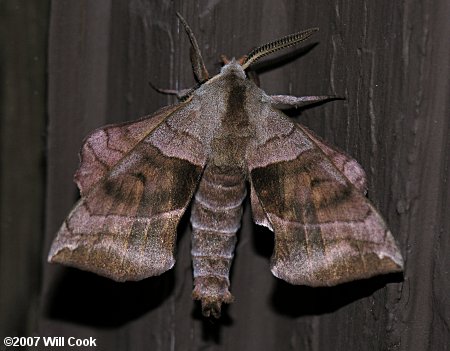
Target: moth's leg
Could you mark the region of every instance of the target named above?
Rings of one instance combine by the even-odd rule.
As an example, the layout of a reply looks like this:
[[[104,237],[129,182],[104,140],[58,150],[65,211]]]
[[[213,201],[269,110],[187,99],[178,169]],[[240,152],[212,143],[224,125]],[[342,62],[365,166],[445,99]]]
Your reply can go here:
[[[339,99],[339,97],[333,96],[305,96],[299,97],[287,95],[270,95],[270,102],[272,106],[278,109],[285,109],[295,107],[302,107],[311,104],[315,103],[329,101],[327,100]]]
[[[170,95],[175,95],[181,101],[183,101],[187,99],[194,91],[197,87],[198,86],[188,89],[175,90],[173,89],[165,89],[159,88],[155,86],[150,82],[149,81],[149,85],[155,90],[160,93]]]
[[[192,89],[183,89],[179,90],[165,89],[157,89],[158,92],[169,95],[175,95],[178,97],[176,98],[182,99],[186,96],[189,95],[192,91]]]

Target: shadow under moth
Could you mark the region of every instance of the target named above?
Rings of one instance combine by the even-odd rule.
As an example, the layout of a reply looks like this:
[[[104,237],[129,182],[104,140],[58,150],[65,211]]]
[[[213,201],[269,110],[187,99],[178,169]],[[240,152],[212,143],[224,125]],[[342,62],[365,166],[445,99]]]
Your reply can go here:
[[[366,173],[355,160],[324,141],[303,126],[292,121],[280,111],[280,107],[295,107],[329,99],[329,96],[269,96],[245,74],[248,67],[263,56],[299,43],[315,32],[315,28],[290,35],[261,46],[238,60],[222,57],[224,65],[219,73],[211,78],[206,70],[196,39],[184,19],[178,14],[191,42],[191,62],[198,85],[190,90],[164,92],[177,94],[181,101],[136,121],[106,126],[93,131],[84,141],[80,154],[81,163],[74,177],[82,196],[62,225],[49,253],[49,260],[96,273],[118,281],[134,281],[161,274],[173,267],[178,222],[191,202],[192,254],[194,277],[193,299],[201,300],[203,315],[219,317],[222,303],[232,303],[229,275],[248,185],[254,222],[275,232],[275,244],[270,267],[275,276],[295,285],[328,286],[385,273],[401,271],[403,266],[402,258],[394,239],[381,216],[366,197]]]

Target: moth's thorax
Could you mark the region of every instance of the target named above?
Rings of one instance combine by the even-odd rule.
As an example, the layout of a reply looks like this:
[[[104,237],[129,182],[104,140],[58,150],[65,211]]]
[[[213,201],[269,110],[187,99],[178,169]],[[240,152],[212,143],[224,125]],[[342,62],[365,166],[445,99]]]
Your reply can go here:
[[[233,61],[223,67],[220,73],[203,84],[195,92],[192,101],[202,111],[208,111],[199,119],[208,119],[207,124],[211,126],[210,134],[204,132],[201,136],[202,139],[209,140],[208,144],[210,148],[208,160],[218,167],[225,169],[232,167],[237,167],[245,170],[245,153],[247,149],[247,145],[254,135],[254,128],[251,124],[248,104],[252,102],[248,95],[254,95],[253,89],[258,89],[254,83],[248,80],[241,65]]]
[[[253,135],[254,131],[251,125],[247,107],[248,101],[248,92],[250,88],[246,79],[242,79],[237,71],[233,69],[225,72],[223,78],[226,88],[224,113],[220,117],[220,127],[212,142],[212,162],[218,166],[227,168],[232,167],[238,167],[244,169],[245,153],[247,146]]]

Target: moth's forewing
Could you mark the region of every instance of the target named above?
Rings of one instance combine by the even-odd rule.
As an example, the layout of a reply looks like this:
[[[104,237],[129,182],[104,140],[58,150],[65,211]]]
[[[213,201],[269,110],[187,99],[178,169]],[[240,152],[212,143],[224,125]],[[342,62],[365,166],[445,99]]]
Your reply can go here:
[[[176,237],[177,224],[189,203],[199,180],[205,160],[203,148],[199,147],[189,151],[180,152],[180,158],[172,152],[171,140],[177,138],[186,145],[192,142],[186,134],[178,133],[176,125],[171,127],[166,123],[171,119],[177,120],[179,112],[187,103],[163,109],[151,117],[134,122],[109,126],[96,130],[85,140],[81,154],[81,164],[76,176],[82,195],[79,201],[62,225],[52,245],[49,256],[49,261],[61,263],[97,273],[118,281],[143,279],[149,276],[159,275],[172,267],[175,261],[173,256]]]

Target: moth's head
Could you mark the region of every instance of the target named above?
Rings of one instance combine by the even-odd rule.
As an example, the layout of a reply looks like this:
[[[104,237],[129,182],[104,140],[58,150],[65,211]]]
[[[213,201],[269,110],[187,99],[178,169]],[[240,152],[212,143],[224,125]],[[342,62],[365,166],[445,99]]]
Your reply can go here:
[[[224,64],[224,65],[221,69],[220,74],[223,75],[231,74],[236,76],[242,79],[245,79],[246,77],[245,71],[240,60],[235,60],[235,58],[234,58],[230,60],[222,54],[222,60]]]

